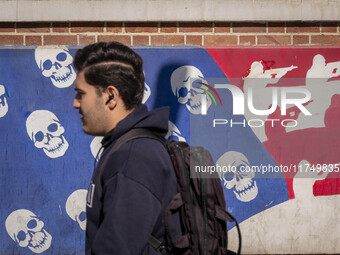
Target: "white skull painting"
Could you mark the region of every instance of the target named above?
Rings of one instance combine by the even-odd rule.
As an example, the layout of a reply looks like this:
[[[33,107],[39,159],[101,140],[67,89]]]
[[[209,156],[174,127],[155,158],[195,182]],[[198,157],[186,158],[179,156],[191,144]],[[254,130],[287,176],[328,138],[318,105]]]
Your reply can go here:
[[[193,66],[187,65],[178,68],[172,73],[171,78],[171,86],[173,94],[177,97],[178,102],[181,104],[185,104],[187,109],[193,114],[202,114],[202,103],[206,104],[206,110],[208,110],[212,102],[210,97],[206,93],[203,89],[207,89],[208,88],[202,84],[207,83],[204,79],[203,75],[200,70]],[[205,97],[206,102],[201,101]]]
[[[26,121],[26,128],[28,135],[33,142],[35,147],[42,149],[48,157],[53,158],[57,158],[63,156],[68,149],[69,145],[64,136],[65,129],[60,123],[59,119],[51,112],[46,110],[38,110],[31,113],[28,117]]]
[[[251,170],[250,165],[246,156],[240,152],[234,151],[228,151],[221,156],[217,161],[216,164],[222,167],[224,166],[228,169],[232,169],[233,171],[223,173],[219,173],[222,181],[223,179],[224,185],[227,189],[232,190],[238,200],[244,202],[248,202],[256,198],[258,194],[258,188],[256,182],[253,178],[255,177],[255,173]]]
[[[166,139],[170,139],[178,141],[183,141],[185,142],[186,140],[182,135],[178,128],[177,127],[173,122],[169,121],[168,122],[168,132],[165,137]]]
[[[102,146],[101,142],[103,138],[103,136],[97,136],[96,138],[95,136],[90,145],[90,147],[91,153],[96,160],[98,161],[101,155],[101,151],[99,155],[97,155],[100,150]]]
[[[28,247],[32,252],[37,253],[41,253],[45,251],[50,247],[52,240],[52,236],[45,230],[44,226],[44,222],[39,219],[35,214],[28,210],[24,209],[20,209],[13,212],[6,218],[5,224],[7,232],[12,239],[21,247]]]
[[[7,113],[8,111],[8,107],[5,91],[5,87],[2,85],[0,85],[0,117],[4,117]]]
[[[36,63],[42,72],[42,75],[50,79],[55,87],[60,88],[64,88],[68,87],[72,85],[76,78],[76,74],[73,67],[72,62],[73,64],[73,58],[66,47],[51,47],[41,46],[36,48],[35,53],[35,57]]]
[[[83,189],[79,189],[79,190],[74,191],[68,198],[66,202],[66,211],[69,216],[72,220],[77,222],[82,230],[86,230],[86,202],[87,190]]]
[[[143,98],[142,101],[143,104],[147,101],[151,94],[151,90],[149,86],[145,83],[144,92]]]

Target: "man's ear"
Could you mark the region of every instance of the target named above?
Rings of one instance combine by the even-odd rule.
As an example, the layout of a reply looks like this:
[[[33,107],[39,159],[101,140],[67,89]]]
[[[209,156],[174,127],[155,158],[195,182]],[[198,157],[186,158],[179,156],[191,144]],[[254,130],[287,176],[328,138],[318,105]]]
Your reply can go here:
[[[116,87],[110,85],[110,86],[107,87],[106,92],[106,102],[105,104],[109,106],[109,107],[113,109],[117,104],[119,97],[119,93]]]

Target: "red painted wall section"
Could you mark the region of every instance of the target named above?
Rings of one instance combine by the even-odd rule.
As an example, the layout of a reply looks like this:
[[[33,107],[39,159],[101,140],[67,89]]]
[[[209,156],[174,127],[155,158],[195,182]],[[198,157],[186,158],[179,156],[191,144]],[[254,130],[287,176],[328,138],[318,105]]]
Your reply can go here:
[[[252,84],[245,78],[266,78],[258,85],[265,90],[275,87],[279,88],[290,87],[297,87],[306,89],[311,92],[311,99],[303,105],[312,115],[308,116],[304,115],[298,107],[287,106],[287,114],[281,116],[280,103],[275,112],[266,116],[267,120],[274,119],[281,121],[287,119],[296,120],[297,128],[287,128],[280,125],[275,125],[270,121],[266,121],[264,127],[259,131],[257,127],[252,128],[254,132],[265,147],[279,165],[291,166],[290,171],[283,174],[286,179],[289,194],[289,198],[294,198],[294,189],[293,180],[303,174],[316,178],[313,187],[314,196],[322,196],[340,194],[340,182],[338,169],[340,161],[340,146],[339,142],[340,136],[340,48],[334,47],[324,48],[320,47],[306,48],[293,48],[234,48],[222,49],[208,48],[207,50],[229,79],[230,83],[240,88],[246,93],[245,88],[251,86],[256,90],[256,84]],[[265,94],[254,93],[254,103],[264,100]],[[316,170],[328,167],[334,171],[325,173]],[[309,163],[309,171],[297,171],[301,168]],[[257,116],[246,113],[246,120],[253,119]],[[270,83],[270,78],[278,78],[274,83]],[[267,110],[272,104],[268,104]],[[285,122],[289,126],[289,121]]]

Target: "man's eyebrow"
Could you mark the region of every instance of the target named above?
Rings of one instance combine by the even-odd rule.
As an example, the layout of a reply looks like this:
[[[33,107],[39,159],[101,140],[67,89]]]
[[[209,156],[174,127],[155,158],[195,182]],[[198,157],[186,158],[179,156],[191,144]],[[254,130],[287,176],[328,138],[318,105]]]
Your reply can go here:
[[[74,87],[74,90],[78,92],[84,92],[82,89]]]

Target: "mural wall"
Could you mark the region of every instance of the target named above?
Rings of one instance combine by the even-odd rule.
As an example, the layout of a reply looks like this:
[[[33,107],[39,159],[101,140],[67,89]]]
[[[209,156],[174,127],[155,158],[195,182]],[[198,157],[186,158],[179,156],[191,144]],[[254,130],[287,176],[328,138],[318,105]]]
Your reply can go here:
[[[163,106],[170,106],[169,131],[166,138],[189,142],[193,145],[202,145],[210,151],[216,163],[216,168],[225,166],[234,171],[219,171],[228,209],[241,223],[244,253],[340,253],[340,234],[337,230],[340,218],[336,212],[340,209],[340,185],[339,181],[340,163],[340,48],[192,48],[188,47],[158,48],[134,48],[143,57],[146,80],[143,102],[151,109]],[[76,75],[72,62],[76,47],[33,48],[7,48],[0,49],[0,171],[1,180],[0,239],[0,254],[84,254],[84,248],[86,219],[85,198],[102,137],[92,137],[82,133],[79,113],[71,107],[75,93],[73,86]],[[230,225],[231,246],[237,246],[235,229]]]

